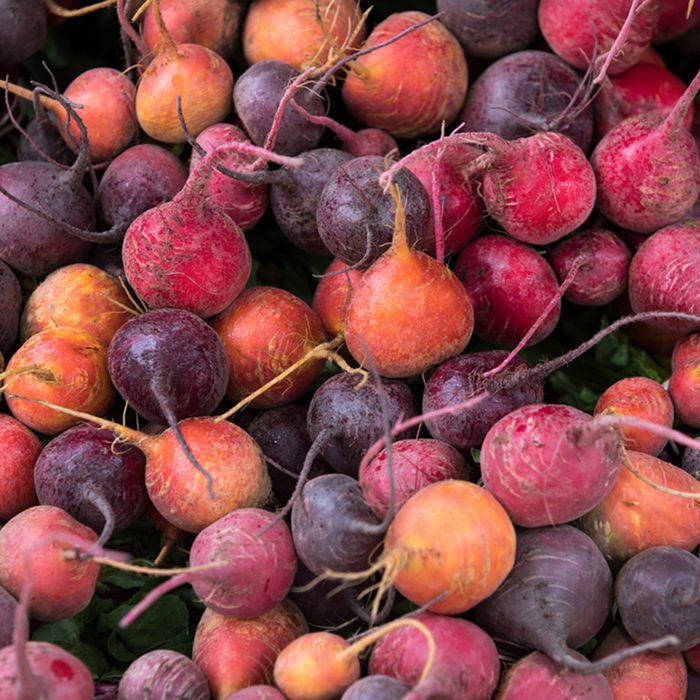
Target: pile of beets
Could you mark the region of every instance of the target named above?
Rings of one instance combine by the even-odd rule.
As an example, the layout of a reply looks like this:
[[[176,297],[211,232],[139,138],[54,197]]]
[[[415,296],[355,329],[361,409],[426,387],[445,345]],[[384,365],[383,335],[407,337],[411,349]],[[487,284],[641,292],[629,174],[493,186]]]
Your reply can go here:
[[[5,68],[1,153],[17,152],[0,175],[0,700],[207,700],[607,700],[700,698],[700,158],[700,4],[681,0],[446,0],[368,5],[354,0],[182,0],[0,0],[0,62]],[[660,367],[653,377],[624,370],[596,392],[590,413],[566,403],[550,377],[613,336]],[[63,85],[49,62],[68,26],[110,27],[120,48],[113,64],[86,69]],[[146,617],[174,635],[154,648],[128,652],[125,634]],[[303,262],[301,285],[266,264],[265,246]],[[153,613],[160,601],[186,591],[190,618],[181,623]],[[90,625],[112,635],[97,661],[83,632]],[[596,326],[581,345],[561,329],[588,326],[593,312]]]

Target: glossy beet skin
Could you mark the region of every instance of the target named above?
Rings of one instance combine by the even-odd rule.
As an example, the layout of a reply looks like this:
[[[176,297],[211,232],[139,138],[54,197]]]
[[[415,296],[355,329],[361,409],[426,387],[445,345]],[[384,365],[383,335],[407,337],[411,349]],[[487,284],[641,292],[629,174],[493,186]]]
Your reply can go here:
[[[66,431],[49,442],[44,448],[36,463],[34,477],[37,494],[40,504],[60,507],[80,522],[99,532],[106,524],[105,510],[111,510],[116,532],[123,529],[136,520],[145,507],[147,499],[144,480],[145,456],[135,447],[116,444],[117,438],[113,432],[86,425],[79,425]]]
[[[362,269],[369,267],[387,248],[392,240],[396,211],[396,207],[391,195],[385,192],[379,182],[379,177],[385,169],[384,158],[377,156],[362,156],[338,167],[331,176],[324,188],[318,202],[316,217],[320,237],[330,253],[351,265],[359,264]],[[409,244],[424,250],[434,248],[434,234],[432,222],[432,209],[428,194],[418,178],[405,168],[394,175],[393,182],[398,188],[404,202],[406,221],[406,232]]]
[[[255,63],[239,76],[234,86],[233,95],[235,111],[253,142],[260,146],[264,145],[271,128],[275,114],[287,87],[300,74],[291,66],[279,60],[265,60]],[[278,137],[272,150],[283,155],[294,156],[316,147],[323,133],[323,127],[312,124],[289,104],[284,113]],[[295,96],[295,101],[307,111],[317,116],[325,115],[325,101],[323,97],[309,89],[302,87]]]
[[[338,374],[328,379],[316,390],[309,406],[307,425],[310,437],[315,440],[324,428],[330,428],[334,433],[320,453],[336,471],[356,477],[360,462],[366,451],[375,441],[384,435],[382,416],[384,409],[387,413],[386,418],[391,426],[401,418],[408,418],[418,413],[417,403],[408,385],[400,381],[382,380],[380,388],[372,378],[358,388],[360,380],[357,376],[349,374]],[[409,437],[411,433],[407,432],[395,437]],[[380,397],[381,391],[385,397],[384,405]]]
[[[292,509],[291,522],[295,548],[300,559],[314,574],[322,574],[327,568],[336,571],[362,571],[367,567],[369,557],[379,544],[383,534],[380,522],[363,499],[360,487],[356,480],[344,474],[331,474],[318,477],[308,482]]]
[[[437,11],[443,13],[440,20],[458,39],[467,57],[496,58],[524,49],[533,42],[538,33],[537,14],[537,0],[437,0]]]
[[[578,648],[596,634],[603,624],[611,608],[613,578],[607,563],[591,539],[568,524],[557,527],[522,530],[518,533],[515,565],[499,589],[488,599],[475,608],[474,621],[493,637],[511,642],[526,648],[542,651],[555,661],[569,667],[587,663],[572,657],[571,650]]]
[[[464,122],[466,131],[483,132],[494,132],[506,139],[522,138],[532,135],[533,131],[559,132],[568,137],[585,152],[589,149],[593,136],[593,111],[590,106],[583,110],[569,109],[572,98],[580,83],[582,77],[561,59],[549,52],[529,50],[510,54],[493,63],[475,80],[468,93],[460,118]]]
[[[224,397],[228,375],[228,366],[226,356],[218,336],[204,321],[189,312],[176,309],[159,309],[144,313],[128,321],[114,337],[109,347],[108,362],[110,376],[117,389],[130,406],[149,421],[163,424],[194,416],[210,414]]]
[[[328,249],[319,234],[317,226],[317,213],[318,201],[325,186],[332,174],[342,165],[352,160],[352,156],[348,153],[335,149],[325,148],[304,152],[304,165],[298,169],[286,171],[283,179],[273,184],[270,190],[270,201],[272,213],[279,228],[292,243],[303,250],[317,255],[328,255]]]
[[[475,333],[490,342],[512,347],[519,342],[543,312],[558,290],[557,279],[550,265],[531,247],[505,236],[490,235],[482,237],[471,243],[462,251],[455,265],[455,273],[465,286],[474,309]],[[560,304],[556,303],[529,340],[528,345],[534,345],[551,333],[559,320]]]
[[[463,451],[473,447],[479,447],[489,430],[496,422],[515,409],[525,405],[542,402],[543,389],[541,380],[525,384],[519,384],[505,391],[491,391],[489,396],[482,400],[473,409],[464,409],[425,421],[432,437],[446,442]],[[508,355],[506,351],[494,350],[475,353],[467,353],[450,359],[438,366],[425,385],[422,408],[425,413],[463,402],[486,388],[487,381],[481,377],[483,373],[498,366]],[[498,376],[508,377],[529,367],[524,360],[516,356]]]
[[[385,448],[371,461],[360,468],[359,481],[365,500],[379,518],[385,518],[389,512],[392,494],[392,484],[390,467],[393,471],[393,487],[394,509],[398,510],[412,495],[431,483],[448,479],[469,479],[466,463],[458,451],[453,447],[439,440],[425,439],[409,439],[392,442],[390,453]],[[391,453],[391,462],[388,457]]]

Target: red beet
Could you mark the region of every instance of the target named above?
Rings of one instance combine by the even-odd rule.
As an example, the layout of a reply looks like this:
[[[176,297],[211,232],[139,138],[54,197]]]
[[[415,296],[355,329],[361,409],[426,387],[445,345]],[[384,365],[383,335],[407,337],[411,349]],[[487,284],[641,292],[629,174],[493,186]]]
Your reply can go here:
[[[557,280],[550,266],[533,248],[503,236],[490,235],[480,238],[468,245],[461,253],[455,265],[455,273],[464,284],[474,308],[475,332],[488,341],[513,347],[523,337],[557,293]],[[528,344],[535,344],[551,333],[559,319],[560,303],[556,303]]]
[[[598,189],[597,207],[605,217],[623,228],[640,233],[651,233],[678,220],[688,213],[700,194],[700,158],[692,136],[685,125],[684,121],[700,85],[699,71],[667,117],[658,112],[642,114],[626,119],[608,133],[597,145],[591,158]]]
[[[598,306],[606,304],[618,297],[627,288],[627,273],[631,255],[626,245],[612,232],[602,229],[588,229],[576,233],[572,236],[558,243],[553,249],[550,256],[550,262],[560,282],[564,280],[578,256],[584,256],[584,261],[571,284],[565,292],[564,297],[573,303],[586,306]]]
[[[250,252],[241,229],[223,211],[205,206],[203,197],[208,179],[214,172],[215,152],[211,158],[202,160],[195,174],[172,201],[160,205],[143,213],[129,227],[124,240],[122,253],[127,280],[143,300],[153,308],[172,307],[187,310],[206,319],[227,307],[244,288],[251,270]]]

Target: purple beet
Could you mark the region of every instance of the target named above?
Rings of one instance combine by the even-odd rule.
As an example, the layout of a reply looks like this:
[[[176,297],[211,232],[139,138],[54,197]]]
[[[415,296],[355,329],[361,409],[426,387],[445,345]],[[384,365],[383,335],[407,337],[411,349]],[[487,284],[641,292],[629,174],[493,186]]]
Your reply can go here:
[[[14,64],[23,61],[31,56],[40,49],[46,37],[47,29],[47,14],[42,0],[0,0],[0,17],[4,18],[0,26],[0,64]]]
[[[492,389],[493,383],[488,383],[490,395],[474,408],[462,410],[426,421],[428,429],[433,437],[448,443],[463,451],[480,446],[491,427],[500,419],[517,408],[534,403],[541,403],[543,399],[543,384],[540,379],[529,383],[515,386],[503,391]],[[436,369],[426,384],[423,396],[422,412],[428,412],[462,402],[487,388],[487,379],[482,378],[483,373],[498,366],[509,355],[505,351],[493,350],[462,355],[449,359]],[[512,360],[504,374],[511,377],[529,366],[521,358],[517,357]]]
[[[394,228],[395,204],[390,193],[384,191],[379,182],[379,177],[385,169],[384,158],[377,156],[366,156],[356,158],[337,168],[326,184],[318,201],[316,217],[320,237],[331,254],[348,264],[367,269],[391,244]],[[435,245],[431,202],[428,194],[418,178],[406,168],[401,168],[393,177],[393,181],[400,191],[405,208],[405,226],[409,244],[423,250],[434,249]]]
[[[0,587],[0,649],[11,644],[13,639],[14,621],[18,602],[4,587]]]
[[[348,153],[336,149],[324,148],[303,153],[304,164],[300,169],[286,171],[286,177],[273,185],[270,190],[270,202],[273,215],[277,224],[284,235],[295,245],[302,250],[319,255],[328,255],[329,251],[319,235],[316,218],[318,202],[325,185],[338,167],[352,160],[352,156]]]
[[[45,161],[47,156],[61,164],[70,165],[75,159],[75,154],[69,147],[57,129],[50,116],[45,113],[38,112],[35,118],[31,120],[25,127],[26,135],[22,134],[19,139],[17,149],[17,160],[23,161],[28,160]]]
[[[530,50],[510,54],[492,64],[476,79],[470,89],[459,120],[465,123],[465,131],[494,132],[507,139],[513,139],[530,136],[535,132],[548,131],[561,132],[585,151],[590,147],[593,135],[593,112],[591,107],[578,111],[574,105],[569,107],[573,96],[581,82],[580,76],[560,58],[551,53]]]
[[[628,560],[619,572],[615,584],[615,597],[623,625],[631,637],[638,643],[648,642],[670,634],[678,638],[678,643],[659,650],[669,652],[684,651],[700,643],[700,561],[697,556],[680,548],[664,546],[646,549]]]
[[[223,700],[285,700],[285,696],[278,690],[272,686],[262,685],[255,685],[244,688],[226,696]]]
[[[285,406],[262,411],[248,423],[241,425],[259,445],[268,461],[268,472],[271,478],[274,496],[278,503],[286,503],[291,497],[297,482],[296,478],[278,468],[278,466],[294,475],[300,472],[312,442],[307,429],[307,410],[302,406],[292,404]],[[311,479],[328,471],[328,465],[319,457],[315,461],[310,474]]]
[[[700,480],[700,451],[689,448],[686,448],[682,456],[681,467],[692,475],[697,479]]]
[[[82,261],[87,255],[91,242],[106,243],[116,242],[123,237],[125,229],[119,226],[100,232],[94,232],[95,210],[92,198],[82,183],[89,161],[87,132],[79,116],[61,95],[42,86],[34,91],[59,101],[75,121],[80,131],[80,146],[74,164],[67,169],[49,162],[27,161],[8,163],[0,167],[0,258],[12,267],[26,275],[40,277],[66,264]]]
[[[443,13],[440,20],[457,38],[468,57],[497,58],[524,49],[532,43],[538,34],[537,7],[537,0],[437,0],[437,11]]]
[[[336,471],[356,477],[362,457],[368,448],[384,434],[382,415],[382,394],[385,398],[387,420],[391,426],[400,418],[408,418],[419,413],[416,401],[409,387],[401,381],[383,380],[380,388],[371,377],[363,386],[358,388],[359,378],[351,374],[338,374],[327,380],[316,391],[309,406],[307,421],[309,436],[315,441],[324,429],[329,429],[333,432],[320,453]],[[410,437],[411,433],[402,433],[397,439]]]
[[[314,574],[321,574],[328,569],[339,572],[361,571],[368,567],[368,559],[382,540],[385,528],[363,499],[360,487],[356,480],[344,474],[331,474],[317,477],[306,483],[300,497],[293,505],[291,520],[295,548],[300,559]]]
[[[234,104],[236,112],[250,138],[258,145],[264,145],[271,128],[280,101],[287,87],[300,75],[291,65],[276,60],[263,60],[255,63],[236,79],[233,94]],[[284,113],[279,133],[273,150],[281,155],[293,156],[317,147],[323,133],[323,127],[312,124],[289,104]],[[319,116],[325,114],[325,101],[320,95],[310,89],[302,88],[295,96],[295,101],[312,114]]]
[[[19,282],[10,268],[0,260],[0,353],[6,353],[12,345],[17,335],[22,305],[21,290]]]
[[[474,621],[493,637],[543,652],[557,663],[575,671],[592,673],[602,670],[572,655],[571,650],[579,648],[596,634],[608,616],[612,603],[612,574],[603,556],[591,539],[582,532],[568,525],[562,525],[555,528],[540,528],[520,531],[517,536],[516,562],[509,575],[494,594],[474,609]]]
[[[147,502],[144,479],[145,457],[137,447],[116,444],[117,436],[110,431],[86,425],[78,425],[57,436],[45,446],[36,463],[34,474],[35,487],[40,504],[60,507],[80,522],[103,534],[98,539],[98,546],[103,546],[113,532],[126,528],[138,518]]]
[[[352,684],[342,695],[341,700],[400,700],[411,688],[398,680],[389,676],[381,675],[370,675],[359,680]]]
[[[339,584],[337,580],[329,579],[315,580],[319,577],[309,570],[300,559],[296,577],[288,598],[299,607],[309,625],[323,629],[344,627],[347,631],[347,625],[355,619],[359,632],[362,624],[375,626],[382,623],[391,612],[395,599],[395,589],[391,588],[377,615],[373,619],[370,608],[372,603],[371,598],[359,597],[366,585],[366,581],[354,586]]]
[[[118,700],[134,700],[138,698],[150,698],[154,700],[211,700],[206,678],[202,670],[191,660],[179,652],[168,650],[155,650],[142,655],[131,664],[120,680],[118,692]]]
[[[191,313],[180,309],[157,309],[142,314],[128,321],[113,338],[108,351],[108,369],[114,385],[130,406],[150,422],[170,425],[185,418],[210,414],[223,399],[228,379],[228,364],[222,344],[217,334],[203,320]]]
[[[145,211],[173,198],[184,186],[188,173],[186,166],[170,152],[159,146],[148,144],[143,144],[130,147],[121,153],[110,163],[101,180],[98,191],[98,205],[101,217],[107,226],[122,225],[125,231],[135,218]]]

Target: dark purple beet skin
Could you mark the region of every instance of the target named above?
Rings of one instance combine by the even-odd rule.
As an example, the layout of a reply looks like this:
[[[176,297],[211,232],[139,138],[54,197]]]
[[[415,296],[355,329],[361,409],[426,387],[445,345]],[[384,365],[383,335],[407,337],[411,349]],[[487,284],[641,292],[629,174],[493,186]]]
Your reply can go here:
[[[437,0],[437,11],[443,13],[440,20],[458,39],[467,57],[496,58],[524,49],[532,43],[538,34],[537,9],[537,0]]]
[[[169,424],[185,418],[210,414],[223,399],[228,379],[228,362],[220,338],[202,319],[187,311],[176,309],[157,309],[142,314],[128,321],[113,338],[108,351],[108,363],[109,373],[116,388],[130,406],[150,422]]]
[[[12,345],[17,335],[22,304],[20,284],[10,268],[0,260],[0,353],[6,353]]]
[[[260,146],[264,145],[281,99],[286,89],[299,74],[292,66],[277,60],[263,60],[255,63],[239,76],[236,80],[233,92],[235,111],[253,142]],[[283,155],[294,156],[314,148],[318,145],[323,133],[323,127],[312,124],[289,104],[285,110],[276,144],[272,150]],[[325,99],[305,86],[296,93],[295,101],[306,110],[317,117],[325,114]]]
[[[589,106],[574,117],[562,117],[581,80],[580,76],[560,58],[548,52],[529,50],[511,54],[491,64],[471,85],[459,120],[465,123],[465,131],[494,132],[507,139],[513,139],[530,136],[537,131],[557,131],[568,137],[583,150],[587,151],[591,144],[593,136],[593,109]]]
[[[690,448],[686,448],[683,454],[681,464],[680,466],[696,478],[700,480],[700,450],[694,450]]]
[[[380,522],[363,499],[360,487],[356,480],[344,474],[330,474],[318,477],[307,482],[300,496],[293,506],[291,520],[295,548],[300,559],[314,574],[321,574],[327,569],[340,572],[361,571],[368,567],[368,558],[382,540],[383,534]]]
[[[144,479],[145,458],[142,452],[134,447],[115,443],[117,437],[110,431],[86,425],[77,425],[51,440],[44,448],[36,462],[34,474],[35,486],[40,504],[57,506],[64,509],[77,520],[98,532],[105,527],[105,518],[96,505],[90,501],[91,496],[102,497],[112,508],[115,520],[115,530],[123,529],[132,523],[142,512],[147,500]]]
[[[379,182],[379,177],[385,169],[385,158],[378,156],[365,156],[352,160],[336,169],[324,188],[319,199],[316,217],[319,235],[327,248],[334,256],[351,265],[359,263],[362,269],[369,267],[391,244],[394,229],[395,205],[390,193],[385,193]],[[393,177],[393,182],[398,188],[405,206],[406,228],[409,244],[423,250],[434,249],[435,245],[431,203],[428,194],[418,178],[406,168],[402,168]]]
[[[98,206],[102,219],[108,227],[120,224],[126,229],[141,213],[173,198],[184,186],[188,172],[186,166],[171,153],[162,147],[150,144],[141,144],[129,148],[121,153],[110,163],[101,180],[98,191]]]
[[[318,581],[310,589],[305,587],[318,577],[306,567],[303,562],[299,561],[296,577],[291,591],[288,598],[299,607],[309,625],[326,629],[344,625],[357,616],[352,601],[359,592],[358,587],[350,587],[339,591],[339,581],[329,579]],[[294,589],[305,589],[300,591]]]
[[[328,255],[329,251],[319,235],[317,225],[316,216],[318,201],[325,186],[331,176],[339,166],[352,160],[352,155],[338,149],[322,148],[303,153],[304,164],[300,169],[287,170],[285,179],[273,184],[270,189],[270,204],[275,221],[285,236],[300,249],[318,255]]]
[[[461,410],[454,413],[427,420],[426,425],[434,438],[446,442],[463,451],[480,446],[492,425],[516,408],[533,403],[541,403],[543,399],[543,389],[542,380],[535,380],[529,384],[519,385],[500,392],[496,391],[473,408]],[[425,385],[422,409],[424,413],[463,402],[486,388],[487,380],[482,377],[483,373],[498,366],[508,355],[506,351],[495,350],[462,355],[449,359],[436,369]],[[504,371],[494,378],[508,377],[528,367],[527,362],[516,356]]]
[[[299,473],[312,442],[307,429],[307,410],[299,405],[291,404],[285,406],[262,411],[249,422],[240,424],[257,443],[268,460],[268,472],[271,478],[274,496],[278,503],[285,504],[291,496],[298,480],[276,468],[276,464],[293,473]],[[330,469],[323,459],[319,457],[315,460],[309,476],[313,478],[326,472]]]
[[[680,548],[663,546],[646,549],[628,560],[618,574],[615,584],[615,596],[623,626],[636,643],[644,643],[670,634],[678,637],[679,643],[660,651],[686,651],[700,642],[700,561],[697,556]]]
[[[11,644],[13,640],[13,636],[15,613],[18,603],[16,599],[3,587],[0,587],[0,649]]]
[[[47,14],[42,0],[0,0],[0,15],[3,19],[0,29],[0,63],[9,65],[23,61],[31,56],[42,47],[47,31]]]
[[[315,440],[326,427],[334,431],[321,453],[335,471],[357,477],[359,465],[367,449],[384,434],[380,390],[386,399],[387,420],[391,426],[401,418],[408,418],[418,413],[417,403],[409,387],[401,381],[383,380],[379,389],[373,379],[369,379],[362,387],[358,388],[359,378],[355,375],[345,373],[332,376],[317,389],[310,403],[307,418],[307,426],[310,437]],[[411,433],[407,432],[395,437],[410,437]]]
[[[54,224],[22,207],[0,194],[0,258],[16,270],[29,276],[42,277],[61,266],[81,261],[87,256],[91,244],[68,233],[58,224]],[[86,230],[93,229],[95,222],[95,214],[92,200],[85,188],[70,185],[68,172],[48,163],[33,161],[22,161],[3,165],[0,169],[0,185],[17,198],[41,210],[58,221]]]
[[[398,680],[389,676],[381,675],[370,675],[359,680],[352,684],[342,695],[341,700],[400,700],[411,688]]]
[[[23,135],[19,139],[17,149],[17,159],[22,161],[31,160],[42,161],[46,160],[46,156],[64,165],[70,165],[75,159],[75,155],[57,130],[50,116],[42,115],[30,120],[24,128],[29,138]],[[37,150],[35,145],[42,149]]]
[[[474,609],[474,621],[493,637],[545,653],[556,662],[572,669],[584,672],[589,663],[571,656],[570,651],[579,648],[596,634],[603,624],[612,606],[612,576],[609,566],[593,541],[581,531],[569,525],[561,525],[554,528],[521,529],[517,534],[516,560],[513,569],[495,593]]]

